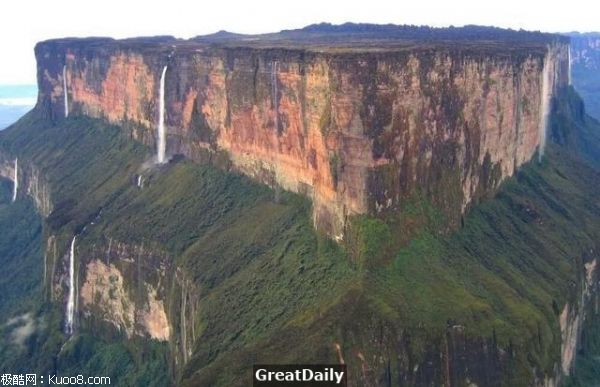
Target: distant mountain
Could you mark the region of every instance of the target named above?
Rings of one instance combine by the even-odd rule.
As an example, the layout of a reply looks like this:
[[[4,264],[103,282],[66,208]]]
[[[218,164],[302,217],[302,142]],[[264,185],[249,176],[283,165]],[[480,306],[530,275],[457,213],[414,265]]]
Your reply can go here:
[[[573,33],[569,34],[571,41],[571,49],[573,84],[580,94],[585,102],[587,112],[595,118],[600,119],[600,33],[596,32],[592,33]]]

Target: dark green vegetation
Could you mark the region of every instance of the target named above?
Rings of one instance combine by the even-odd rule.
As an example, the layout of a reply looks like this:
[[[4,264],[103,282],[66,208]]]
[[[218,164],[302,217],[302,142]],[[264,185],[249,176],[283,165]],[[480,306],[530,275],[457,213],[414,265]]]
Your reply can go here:
[[[191,39],[190,43],[206,43],[228,47],[260,47],[295,48],[299,47],[311,49],[317,48],[321,51],[335,51],[340,49],[350,51],[361,50],[400,49],[412,46],[423,48],[442,46],[446,49],[454,46],[460,49],[467,47],[490,48],[497,49],[501,47],[509,48],[526,47],[530,48],[558,40],[566,41],[567,39],[550,34],[538,32],[521,31],[491,27],[472,25],[461,27],[438,28],[425,26],[403,25],[390,24],[386,25],[351,23],[336,25],[323,23],[310,25],[304,28],[257,35],[244,35],[231,33],[224,31]]]
[[[42,236],[42,229],[41,220],[34,207],[31,198],[20,196],[16,202],[12,203],[13,183],[1,178],[0,183],[0,265],[2,269],[0,279],[0,341],[0,370],[17,369],[12,367],[15,355],[29,343],[31,330],[36,325],[35,316],[30,312],[40,304],[42,292],[41,280],[43,275]]]
[[[273,191],[239,176],[225,173],[214,168],[180,161],[152,170],[145,170],[145,187],[142,191],[133,183],[142,163],[149,155],[149,150],[127,139],[120,129],[94,120],[75,118],[61,121],[54,125],[44,120],[34,111],[5,133],[1,141],[4,150],[39,166],[52,188],[54,210],[46,220],[46,234],[58,235],[60,254],[66,254],[73,233],[81,233],[84,226],[95,220],[78,238],[78,251],[82,252],[111,238],[133,244],[144,244],[159,252],[166,252],[186,273],[203,294],[197,320],[198,341],[203,343],[189,364],[209,363],[223,352],[248,345],[266,336],[302,311],[317,311],[334,302],[341,291],[347,288],[356,271],[337,244],[314,232],[309,216],[309,202],[295,195],[285,193],[276,197]],[[149,385],[142,381],[150,379],[157,385],[165,385],[164,378],[170,377],[163,344],[145,348],[142,340],[135,341],[123,340],[109,330],[101,331],[94,337],[83,334],[70,341],[55,361],[60,374],[80,369],[113,376],[113,380],[126,385]],[[47,343],[61,343],[62,303],[57,303],[55,313],[43,318],[51,318],[52,331],[39,333],[50,338],[31,345],[51,359],[59,352],[61,346]],[[15,363],[37,368],[47,358],[26,362],[21,358]],[[174,305],[179,303],[178,294],[169,294],[166,302]]]
[[[121,342],[117,342],[99,339],[97,334],[89,333],[84,333],[75,337],[64,349],[58,359],[57,368],[61,375],[92,375],[107,376],[111,378],[111,385],[126,386],[167,386],[171,383],[169,374],[167,352],[163,343],[146,342],[141,339]]]
[[[7,370],[23,370],[66,375],[78,373],[111,376],[116,385],[165,385],[176,374],[184,385],[248,385],[250,364],[262,362],[338,362],[337,343],[350,368],[352,380],[407,385],[440,384],[447,379],[460,384],[467,378],[480,385],[528,386],[535,377],[551,374],[560,357],[558,315],[566,303],[577,299],[587,251],[597,251],[600,238],[600,195],[594,182],[600,181],[600,174],[590,166],[598,160],[597,123],[586,117],[577,95],[568,90],[555,105],[551,132],[557,144],[550,146],[542,163],[532,162],[505,183],[495,199],[483,200],[463,219],[459,231],[448,233],[444,214],[415,191],[400,213],[381,218],[355,217],[342,247],[313,231],[308,201],[294,194],[275,192],[238,175],[181,160],[144,172],[145,189],[135,187],[135,177],[152,151],[134,142],[119,128],[92,119],[72,118],[51,124],[34,111],[0,136],[1,151],[38,166],[51,187],[54,209],[43,225],[45,235],[57,235],[60,255],[65,254],[72,235],[89,225],[78,240],[81,258],[110,238],[165,253],[192,284],[197,300],[189,324],[194,324],[195,344],[184,370],[173,370],[166,344],[136,338],[129,340],[107,327],[91,332],[84,328],[63,347],[62,321],[63,303],[42,303],[42,227],[28,198],[9,205],[11,183],[0,184],[0,235],[13,231],[23,239],[15,245],[0,239],[3,267],[21,269],[22,262],[30,262],[21,289],[0,281],[4,317],[23,316],[18,322],[1,327],[0,367]],[[597,329],[588,321],[583,355],[570,382],[578,386],[589,385],[599,347]],[[168,291],[164,296],[171,317],[179,315],[180,294]],[[33,332],[22,342],[16,341],[15,326],[33,325]],[[453,363],[452,374],[445,374],[441,358]]]
[[[318,313],[304,312],[270,337],[240,351],[223,355],[193,378],[189,384],[233,383],[222,376],[232,364],[263,362],[337,361],[334,343],[339,343],[354,380],[360,380],[362,363],[356,354],[362,353],[374,379],[402,380],[407,384],[440,384],[447,376],[458,381],[465,375],[479,385],[526,385],[537,376],[552,375],[555,364],[560,361],[560,333],[558,317],[566,302],[577,302],[584,265],[591,257],[586,252],[597,251],[600,238],[600,193],[592,182],[600,182],[600,174],[583,160],[598,159],[599,141],[580,130],[592,130],[598,123],[569,111],[579,103],[576,95],[567,92],[554,117],[553,127],[569,138],[587,137],[587,148],[578,154],[579,145],[575,143],[568,147],[550,145],[542,164],[533,161],[505,183],[495,199],[482,201],[465,217],[461,230],[449,234],[439,233],[445,224],[444,216],[417,194],[397,217],[384,221],[362,217],[356,219],[346,247],[348,258],[358,266],[359,272],[352,287],[347,288],[337,303]],[[452,375],[444,376],[440,369],[412,375],[413,365],[431,362],[442,368],[439,361],[440,351],[459,367]],[[447,352],[447,339],[457,331],[462,332],[457,345],[465,348]],[[507,356],[496,359],[482,348],[480,339],[487,343],[488,348],[502,348]],[[234,384],[244,385],[244,379],[238,376]],[[187,370],[195,370],[201,365],[192,363]],[[379,357],[382,361],[368,362]]]
[[[141,49],[145,54],[152,55],[159,53],[168,54],[176,42],[178,53],[194,53],[200,46],[207,50],[224,50],[229,56],[235,52],[245,51],[245,55],[251,56],[258,49],[269,49],[274,58],[285,56],[309,56],[313,53],[359,53],[371,55],[382,51],[429,50],[455,50],[464,54],[480,55],[486,53],[497,55],[500,50],[512,56],[526,53],[537,53],[543,56],[546,44],[560,42],[567,43],[568,38],[553,34],[473,25],[443,28],[408,25],[384,25],[347,23],[340,25],[322,23],[307,26],[301,29],[283,30],[279,32],[253,35],[236,34],[224,31],[188,39],[177,39],[171,36],[145,37],[116,40],[111,38],[98,37],[84,38],[68,38],[45,41],[37,45],[38,57],[43,51],[53,56],[64,50],[60,47],[68,47],[74,51],[97,52],[109,52],[114,49]]]
[[[571,151],[577,153],[589,163],[600,168],[600,153],[597,145],[600,141],[600,123],[586,114],[587,106],[594,106],[594,102],[590,100],[590,96],[587,96],[585,108],[582,99],[570,89],[570,98],[559,101],[555,107],[556,112],[552,127],[553,139]],[[590,314],[584,323],[581,344],[572,374],[565,382],[565,387],[591,387],[600,386],[600,317],[596,311]],[[586,78],[576,73],[576,81],[585,83]],[[591,187],[597,187],[600,180],[591,180]],[[565,127],[577,128],[577,130],[563,132]],[[592,92],[591,97],[595,96],[597,92]]]
[[[39,279],[43,277],[42,238],[42,230],[41,221],[35,210],[31,198],[20,196],[17,201],[12,204],[13,186],[12,181],[0,179],[0,237],[0,265],[3,275],[0,276],[0,315],[5,316],[11,313],[25,312],[38,299],[42,289]]]
[[[42,226],[30,199],[23,195],[13,204],[9,204],[13,184],[2,181],[2,200],[0,204],[0,231],[2,268],[1,299],[2,311],[0,353],[0,369],[9,373],[23,373],[54,374],[68,376],[82,374],[109,376],[115,385],[158,386],[168,385],[170,379],[167,358],[167,347],[163,344],[124,340],[106,340],[101,337],[88,335],[76,336],[65,344],[63,325],[64,304],[60,302],[50,305],[42,290],[43,270],[43,255]],[[141,156],[143,148],[135,145],[122,135],[120,129],[89,120],[69,120],[56,126],[40,117],[37,111],[33,111],[1,135],[2,151],[12,155],[18,154],[21,164],[31,162],[44,167],[40,169],[51,184],[56,209],[44,224],[45,232],[62,234],[59,254],[64,254],[72,233],[86,224],[127,180],[127,165]]]

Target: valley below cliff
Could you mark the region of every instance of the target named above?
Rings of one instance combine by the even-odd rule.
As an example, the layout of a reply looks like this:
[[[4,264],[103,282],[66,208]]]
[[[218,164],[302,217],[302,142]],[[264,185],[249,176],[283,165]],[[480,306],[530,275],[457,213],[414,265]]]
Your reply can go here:
[[[309,45],[298,31],[245,43],[224,35],[186,41],[164,38],[117,41],[104,39],[47,41],[36,47],[40,93],[36,108],[0,135],[0,255],[8,281],[0,281],[0,311],[11,318],[1,323],[0,365],[5,369],[70,375],[83,372],[110,375],[115,385],[250,386],[253,363],[346,363],[351,386],[556,386],[578,382],[571,377],[582,349],[593,355],[597,349],[589,344],[598,322],[600,238],[600,124],[586,114],[583,103],[568,81],[568,40],[551,35],[483,30],[475,39],[468,28],[447,41],[367,43],[363,36],[350,46],[335,41],[335,29],[323,43],[321,25]],[[160,116],[164,118],[166,163],[157,158]]]

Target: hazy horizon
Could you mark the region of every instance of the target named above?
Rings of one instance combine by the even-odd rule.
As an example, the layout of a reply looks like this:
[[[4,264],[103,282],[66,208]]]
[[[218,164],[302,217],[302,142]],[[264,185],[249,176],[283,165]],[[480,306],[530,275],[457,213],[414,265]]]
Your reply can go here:
[[[0,85],[0,130],[2,130],[17,120],[35,105],[37,98],[37,85],[33,84],[28,84],[26,85]]]

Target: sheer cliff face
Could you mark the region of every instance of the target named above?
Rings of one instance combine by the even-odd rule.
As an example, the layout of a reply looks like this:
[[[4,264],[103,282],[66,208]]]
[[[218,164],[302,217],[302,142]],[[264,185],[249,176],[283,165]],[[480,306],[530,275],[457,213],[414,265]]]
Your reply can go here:
[[[568,81],[568,46],[560,44],[526,50],[512,50],[508,47],[451,49],[419,48],[377,52],[320,52],[280,49],[216,48],[198,44],[139,46],[109,40],[90,44],[74,41],[50,41],[37,45],[39,96],[38,104],[54,117],[64,116],[64,93],[67,92],[70,114],[84,114],[127,125],[136,139],[154,147],[158,114],[159,77],[167,64],[165,100],[168,154],[182,154],[192,159],[202,159],[223,150],[236,170],[270,185],[305,194],[314,200],[314,225],[341,240],[348,216],[365,213],[376,214],[396,209],[409,194],[425,194],[456,221],[474,198],[493,192],[502,180],[534,155],[543,137],[540,127],[544,94],[543,79],[547,79],[546,97]],[[65,67],[67,91],[63,90],[63,65]],[[550,76],[544,77],[543,66],[548,66]]]

